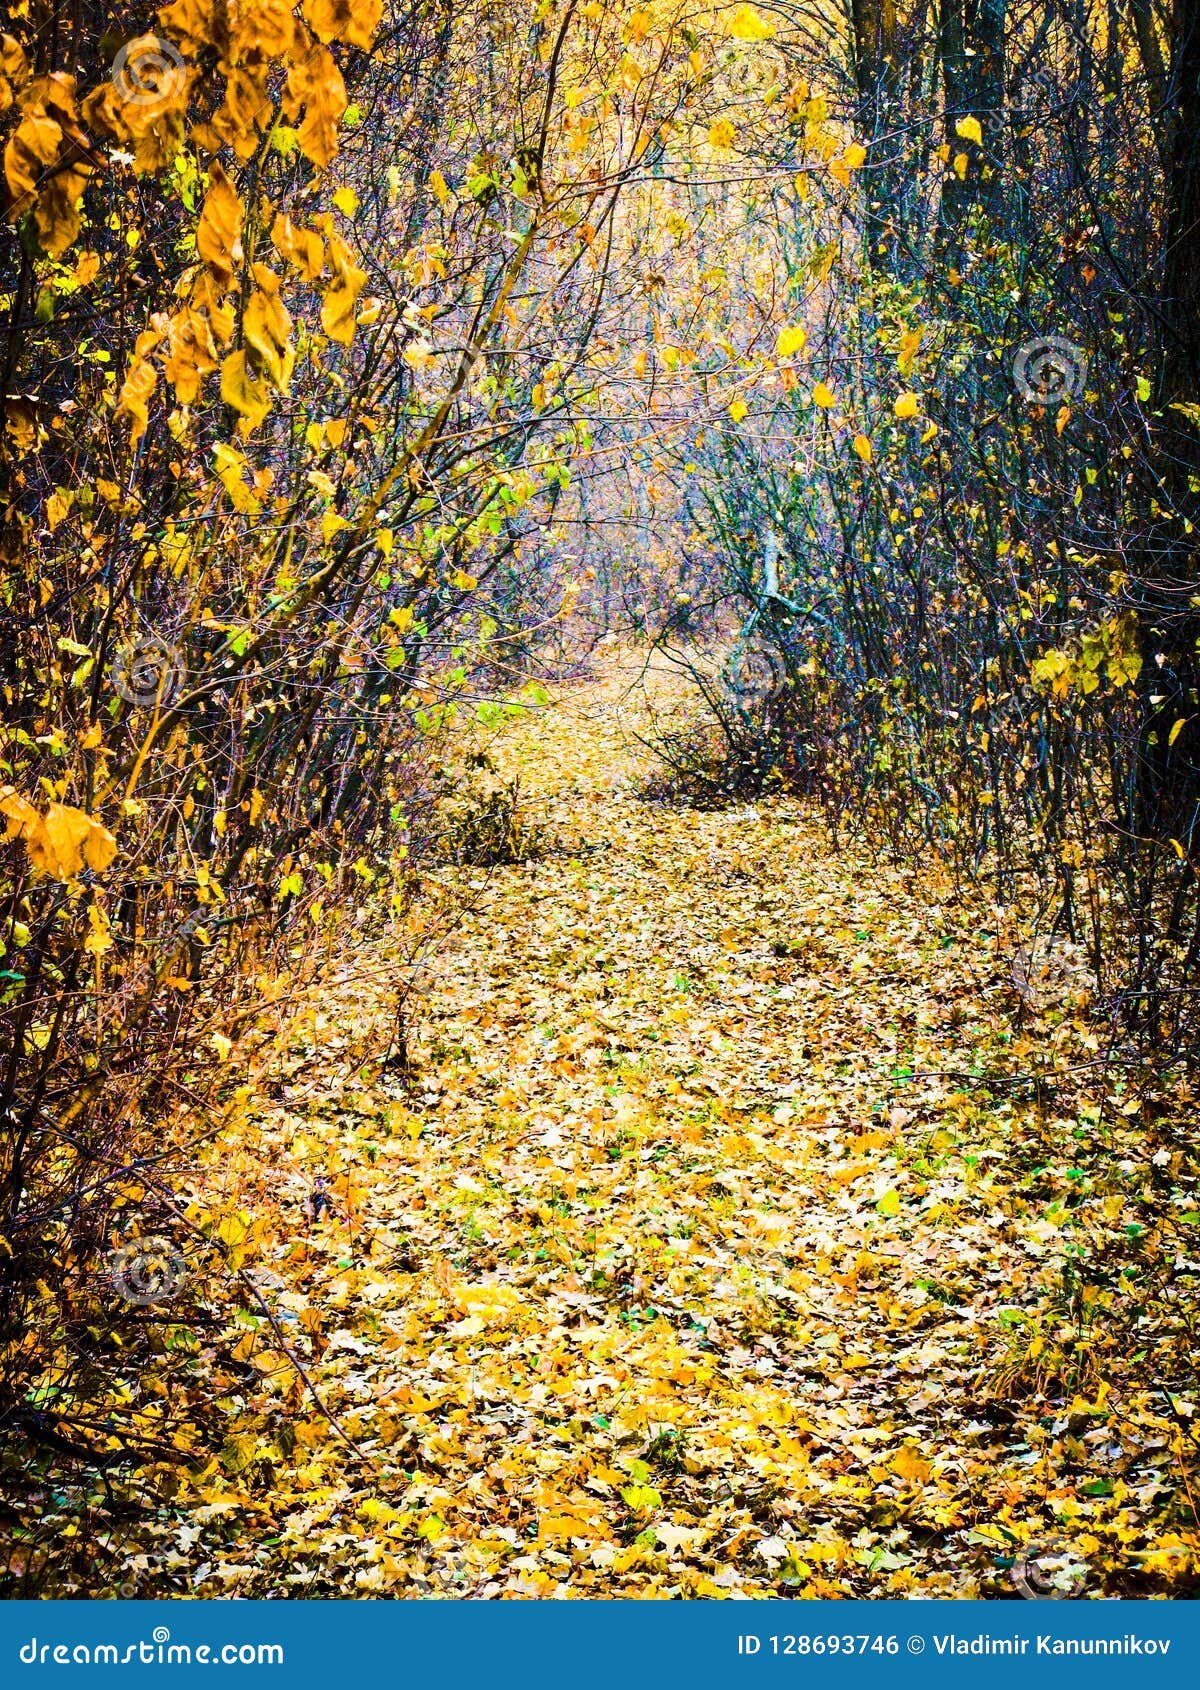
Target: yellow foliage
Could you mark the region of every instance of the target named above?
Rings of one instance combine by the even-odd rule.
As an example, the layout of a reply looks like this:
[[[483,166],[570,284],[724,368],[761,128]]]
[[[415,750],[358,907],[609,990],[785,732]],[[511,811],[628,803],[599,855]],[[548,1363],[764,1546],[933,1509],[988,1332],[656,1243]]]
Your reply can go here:
[[[238,412],[244,432],[250,432],[264,420],[270,409],[271,399],[268,383],[250,369],[245,350],[239,349],[227,355],[221,366],[221,395],[224,402]]]
[[[290,215],[280,213],[275,217],[271,233],[273,243],[282,256],[296,267],[305,281],[314,281],[320,276],[325,264],[325,245],[321,235],[314,230],[301,227],[294,223]]]
[[[354,263],[349,248],[340,236],[331,232],[328,237],[327,254],[334,278],[326,290],[322,310],[322,326],[331,339],[343,343],[349,343],[353,337],[355,325],[354,307],[367,281],[366,273]]]
[[[21,838],[34,866],[51,877],[65,882],[75,878],[86,867],[98,872],[108,867],[118,851],[115,837],[97,819],[76,808],[55,802],[51,803],[44,813],[10,786],[0,787],[0,812],[7,820],[6,838]]]
[[[341,40],[364,49],[370,49],[379,25],[383,9],[383,0],[305,0],[303,13],[321,42]]]
[[[298,144],[306,156],[321,169],[329,164],[336,153],[338,144],[337,126],[346,108],[347,96],[341,71],[327,48],[322,47],[306,55],[289,69],[284,110],[291,121],[304,112],[297,130]]]
[[[214,459],[217,476],[226,495],[238,513],[252,515],[257,514],[262,503],[245,480],[245,472],[248,467],[245,457],[233,448],[224,443],[218,443],[214,448]]]
[[[775,33],[775,26],[762,16],[751,4],[737,4],[723,24],[726,34],[735,39],[750,42],[761,42],[772,38]]]
[[[196,237],[198,253],[224,284],[232,282],[234,271],[243,261],[241,238],[243,210],[239,196],[221,165],[215,162],[210,169],[210,185],[204,201]]]

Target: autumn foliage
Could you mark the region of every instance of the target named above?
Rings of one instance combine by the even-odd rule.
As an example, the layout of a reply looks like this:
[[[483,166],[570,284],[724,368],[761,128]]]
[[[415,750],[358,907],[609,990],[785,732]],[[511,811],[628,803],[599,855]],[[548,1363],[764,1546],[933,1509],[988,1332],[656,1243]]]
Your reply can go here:
[[[880,1273],[869,1229],[927,1201],[943,1149],[981,1227],[970,1133],[1055,1162],[1058,1129],[1087,1137],[1086,1247],[1055,1274],[1017,1273],[1020,1306],[986,1389],[1063,1407],[1057,1460],[1108,1398],[1096,1308],[1134,1341],[1161,1340],[1168,1408],[1131,1410],[1187,1473],[1176,1321],[1161,1274],[1190,1190],[1192,1140],[1174,1137],[1196,1051],[1200,405],[1195,9],[1053,7],[1016,19],[1001,6],[771,8],[566,0],[178,0],[160,8],[18,0],[0,36],[3,255],[0,818],[0,1410],[8,1576],[17,1590],[87,1588],[91,1553],[171,1510],[279,1507],[289,1577],[306,1578],[304,1523],[329,1527],[335,1452],[354,1459],[356,1520],[389,1544],[354,1564],[365,1594],[411,1581],[410,1535],[432,1550],[454,1509],[428,1475],[484,1455],[417,1423],[443,1397],[376,1377],[388,1414],[373,1422],[337,1360],[365,1345],[419,1346],[415,1313],[460,1346],[503,1334],[485,1372],[542,1416],[554,1377],[604,1456],[549,1485],[531,1534],[576,1566],[678,1594],[858,1587],[836,1457],[814,1459],[813,1501],[830,1506],[807,1561],[767,1489],[809,1464],[807,1424],[767,1458],[757,1421],[737,1448],[761,1482],[723,1495],[701,1274],[586,1231],[587,1204],[621,1206],[620,1179],[551,1174],[522,1150],[538,1052],[494,1118],[473,1090],[464,1027],[491,1026],[478,1002],[441,1007],[457,1043],[434,1046],[479,1143],[445,1145],[445,1189],[472,1190],[476,1152],[488,1162],[486,1212],[511,1169],[569,1286],[502,1282],[525,1245],[483,1246],[469,1219],[393,1237],[397,1201],[419,1207],[436,1172],[414,1160],[387,1186],[375,1137],[301,1132],[273,1113],[301,1057],[388,1125],[388,1157],[425,1154],[415,1030],[445,947],[480,967],[480,875],[508,875],[504,921],[520,949],[525,873],[595,849],[530,817],[503,739],[560,682],[627,637],[660,666],[635,732],[657,752],[642,795],[717,816],[742,803],[802,803],[861,864],[937,862],[938,899],[964,898],[989,936],[986,1057],[961,1063],[1004,1116],[936,1088],[924,1102],[946,1144],[917,1151],[902,1136],[921,1111],[825,1051],[819,1086],[875,1123],[829,1176],[854,1210],[856,1262],[828,1248],[833,1396],[873,1363],[842,1343],[853,1293]],[[615,1074],[572,1125],[591,1156],[641,1167],[641,1108],[661,1124],[697,1069],[642,1073],[585,984],[554,1062]],[[737,1191],[739,1157],[773,1182],[763,1124],[735,1128],[724,1067],[680,1127],[678,1242]],[[570,1302],[623,1324],[605,1354],[688,1404],[664,1427],[587,1409],[588,1377],[566,1361]],[[966,1522],[978,1504],[911,1435],[878,1465],[888,1521]],[[1112,1568],[1125,1535],[1150,1534],[1144,1589],[1193,1565],[1182,1479],[1160,1505],[1095,1527]],[[654,1557],[703,1556],[699,1516],[729,1514],[730,1559],[764,1539],[751,1580],[699,1561],[676,1589]],[[879,1318],[913,1330],[974,1271],[967,1250],[953,1286],[919,1275]],[[737,1337],[743,1288],[725,1254],[744,1217],[712,1235],[717,1330]],[[1103,1163],[1109,1119],[1123,1155],[1143,1127],[1162,1136],[1138,1198]],[[835,993],[840,958],[795,950],[782,912],[761,983],[805,963]],[[1047,1009],[1031,977],[1043,930],[1068,943],[1072,977]],[[807,1094],[791,1155],[823,1168],[823,1104]],[[532,1524],[523,1500],[476,1568],[482,1588]],[[718,921],[670,1014],[724,966]],[[1034,1232],[1023,1184],[1014,1223],[1037,1263],[1070,1217]],[[326,1318],[356,1299],[396,1313],[389,1330]],[[753,1315],[740,1336],[775,1348],[802,1329]],[[1038,1075],[1009,1073],[1002,998]],[[1057,1055],[1106,1069],[1093,1097],[1057,1071]],[[895,1177],[850,1199],[875,1150],[896,1158]],[[351,1026],[331,1035],[318,1004],[334,977]],[[589,889],[556,882],[583,945]],[[773,1285],[801,1300],[799,1232]],[[721,1169],[694,1171],[707,1126],[720,1133]],[[787,866],[777,897],[827,899]],[[552,1343],[524,1334],[534,1285]],[[661,679],[670,666],[690,679],[688,709]],[[730,1412],[751,1416],[744,1356]],[[549,1594],[543,1570],[511,1593]]]

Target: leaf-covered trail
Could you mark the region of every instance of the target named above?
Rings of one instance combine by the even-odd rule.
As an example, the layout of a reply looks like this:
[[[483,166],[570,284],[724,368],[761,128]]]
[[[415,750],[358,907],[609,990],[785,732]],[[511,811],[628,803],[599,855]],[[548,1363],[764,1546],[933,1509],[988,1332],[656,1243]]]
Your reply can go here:
[[[1171,1416],[1155,1426],[1151,1395],[1106,1405],[1107,1332],[1049,1307],[1071,1227],[1124,1228],[1130,1210],[1106,1185],[1123,1125],[1138,1126],[1138,1179],[1153,1147],[1128,1104],[1064,1092],[1049,1112],[1004,1075],[1089,1061],[1095,1037],[1065,998],[1012,1032],[1012,966],[994,913],[956,893],[935,868],[903,872],[831,844],[822,823],[789,799],[704,814],[642,800],[641,696],[615,673],[502,730],[488,748],[536,803],[557,842],[541,860],[486,871],[440,870],[444,883],[473,890],[472,908],[432,964],[408,1086],[378,1070],[382,1034],[372,1015],[386,956],[352,952],[316,1018],[294,1025],[268,1102],[264,1075],[236,1143],[226,1140],[212,1175],[255,1223],[249,1267],[353,1451],[293,1388],[250,1313],[238,1357],[256,1382],[236,1387],[237,1428],[192,1514],[201,1534],[189,1542],[192,1589],[466,1595],[1002,1593],[1012,1545],[1056,1533],[1080,1546],[1101,1585],[1152,1516],[1167,1544],[1177,1485]],[[1068,1168],[1084,1170],[1097,1209],[1064,1210]],[[1158,1438],[1149,1454],[1120,1429],[1131,1415]],[[346,1079],[347,1050],[367,1067]]]

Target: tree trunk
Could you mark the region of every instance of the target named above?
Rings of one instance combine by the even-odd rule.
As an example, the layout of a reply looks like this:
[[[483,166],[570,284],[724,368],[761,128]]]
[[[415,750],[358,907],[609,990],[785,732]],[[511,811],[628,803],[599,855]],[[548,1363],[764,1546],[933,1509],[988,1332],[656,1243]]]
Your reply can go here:
[[[1200,621],[1194,599],[1200,580],[1197,532],[1200,522],[1200,413],[1191,418],[1171,407],[1200,404],[1200,0],[1175,0],[1170,74],[1163,263],[1159,317],[1162,337],[1155,396],[1157,434],[1155,480],[1162,491],[1154,502],[1165,514],[1150,525],[1146,577],[1139,605],[1144,712],[1139,772],[1138,829],[1159,841],[1178,840],[1193,862],[1200,787],[1200,666],[1196,660]]]
[[[939,254],[944,259],[956,260],[962,253],[968,217],[976,204],[993,218],[998,214],[1002,187],[1002,146],[1005,75],[1005,0],[940,0],[939,39],[944,85],[944,141],[950,155],[941,195]],[[959,134],[959,125],[970,118],[978,123],[982,140],[978,143]],[[954,168],[954,160],[965,157],[965,169],[961,177]]]
[[[868,154],[859,177],[866,197],[865,240],[869,264],[891,272],[895,268],[898,250],[897,184],[898,178],[897,157],[900,145],[898,114],[899,75],[895,0],[850,0],[854,75],[857,98],[857,122],[861,141]]]

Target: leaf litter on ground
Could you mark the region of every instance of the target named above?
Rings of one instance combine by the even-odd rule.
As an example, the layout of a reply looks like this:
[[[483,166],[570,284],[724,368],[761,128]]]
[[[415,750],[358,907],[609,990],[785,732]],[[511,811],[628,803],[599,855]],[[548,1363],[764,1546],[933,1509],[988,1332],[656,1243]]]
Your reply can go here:
[[[1149,1087],[1104,1058],[1103,1034],[1068,948],[1034,968],[1011,915],[931,862],[900,867],[830,838],[819,816],[790,796],[709,811],[644,801],[646,712],[693,708],[678,679],[623,662],[499,728],[463,728],[464,756],[490,758],[556,844],[504,866],[438,865],[426,890],[459,912],[429,960],[408,1072],[391,1065],[389,939],[353,936],[328,987],[248,1066],[195,1184],[192,1208],[244,1279],[211,1294],[224,1326],[218,1343],[202,1328],[191,1368],[217,1454],[185,1476],[156,1526],[127,1551],[144,1593],[493,1597],[1006,1596],[1021,1556],[1065,1544],[1087,1570],[1084,1595],[1181,1593],[1196,1574],[1191,1363],[1200,1240],[1186,1081]]]

